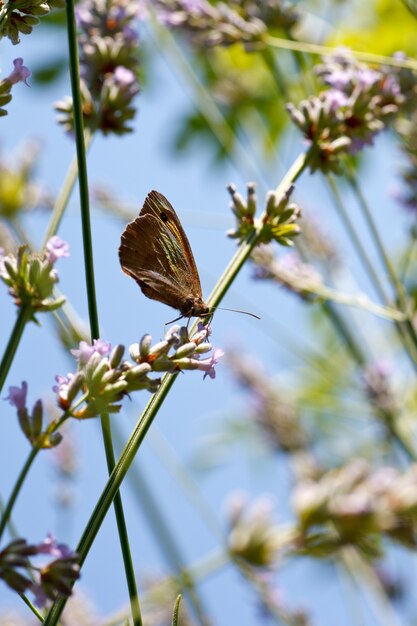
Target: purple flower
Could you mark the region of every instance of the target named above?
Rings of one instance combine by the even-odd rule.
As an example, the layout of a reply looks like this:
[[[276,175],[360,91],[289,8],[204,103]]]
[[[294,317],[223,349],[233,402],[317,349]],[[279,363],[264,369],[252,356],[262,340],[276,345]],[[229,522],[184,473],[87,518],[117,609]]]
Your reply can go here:
[[[100,339],[94,339],[93,346],[84,341],[80,342],[78,350],[71,350],[71,352],[80,365],[85,365],[93,354],[96,353],[100,354],[102,356],[108,356],[111,350],[111,346],[110,342],[105,342]]]
[[[54,264],[58,258],[65,257],[69,257],[69,244],[61,239],[58,235],[54,235],[47,241],[46,248],[49,254],[48,259],[51,264]]]
[[[4,400],[8,400],[11,405],[16,407],[19,410],[25,409],[26,405],[27,393],[28,385],[26,381],[23,381],[21,387],[13,386],[9,387],[9,396]]]
[[[333,113],[339,109],[348,105],[349,99],[347,95],[341,90],[333,88],[326,91],[323,96],[328,104],[329,110]]]
[[[27,67],[23,65],[23,58],[18,57],[13,61],[14,69],[10,75],[8,76],[8,80],[13,84],[20,82],[24,82],[28,86],[27,80],[31,75],[31,71]]]
[[[69,385],[74,376],[73,374],[69,373],[68,376],[64,376],[59,374],[55,376],[55,379],[57,383],[57,385],[53,386],[52,391],[60,395],[62,395],[66,392]]]
[[[199,369],[205,371],[204,375],[203,380],[208,376],[213,379],[216,377],[215,366],[224,355],[224,351],[218,348],[214,350],[210,358],[204,359],[199,362]]]
[[[135,75],[133,71],[123,66],[116,66],[113,76],[115,81],[119,86],[124,87],[129,87],[134,84],[137,80]]]
[[[47,554],[53,556],[57,558],[65,558],[73,554],[73,553],[67,545],[63,543],[57,543],[56,538],[50,533],[48,533],[47,537],[39,544],[36,547],[38,554]]]

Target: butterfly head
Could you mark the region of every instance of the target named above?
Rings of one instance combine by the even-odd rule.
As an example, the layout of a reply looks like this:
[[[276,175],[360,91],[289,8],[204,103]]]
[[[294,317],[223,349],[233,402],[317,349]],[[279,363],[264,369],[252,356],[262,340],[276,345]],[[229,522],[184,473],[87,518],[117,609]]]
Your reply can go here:
[[[206,304],[201,296],[197,296],[190,294],[181,304],[180,311],[183,317],[205,317],[210,315],[210,308]]]

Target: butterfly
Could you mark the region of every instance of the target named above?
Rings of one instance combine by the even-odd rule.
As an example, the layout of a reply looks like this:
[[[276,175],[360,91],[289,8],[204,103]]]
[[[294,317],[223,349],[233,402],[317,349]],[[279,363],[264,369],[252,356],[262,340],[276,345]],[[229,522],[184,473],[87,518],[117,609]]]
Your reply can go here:
[[[127,225],[121,237],[121,244],[119,248],[119,259],[123,271],[137,282],[144,295],[179,310],[181,317],[207,317],[210,313],[210,309],[203,300],[199,275],[189,242],[174,208],[160,192],[152,190],[147,196],[138,217]]]

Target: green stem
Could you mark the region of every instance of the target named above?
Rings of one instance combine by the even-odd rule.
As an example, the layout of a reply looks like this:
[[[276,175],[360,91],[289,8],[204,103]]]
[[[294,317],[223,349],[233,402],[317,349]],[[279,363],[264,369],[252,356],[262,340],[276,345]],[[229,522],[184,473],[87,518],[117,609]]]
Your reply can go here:
[[[378,294],[383,302],[389,305],[390,301],[383,287],[378,274],[371,261],[355,230],[342,201],[333,176],[328,173],[327,179],[339,214],[356,250],[356,251],[371,279]],[[407,322],[400,322],[396,321],[395,327],[399,337],[414,368],[417,368],[417,352],[416,347],[410,337],[405,326]],[[376,232],[379,242],[380,240],[378,233]],[[369,210],[365,212],[370,216]],[[365,202],[361,194],[362,201]],[[375,230],[376,231],[375,225],[373,225]]]
[[[349,171],[348,176],[349,182],[356,195],[369,229],[373,238],[380,257],[389,275],[397,296],[399,308],[407,315],[407,319],[404,323],[403,328],[410,338],[413,344],[413,352],[408,351],[413,361],[415,366],[417,366],[417,336],[413,325],[409,318],[409,307],[407,301],[407,296],[404,288],[397,276],[395,271],[392,265],[376,226],[367,202],[362,192],[352,171]]]
[[[2,536],[7,523],[10,518],[11,512],[21,488],[31,466],[39,451],[39,448],[32,448],[32,449],[21,471],[15,484],[12,492],[2,515],[0,523],[0,540]]]
[[[89,205],[89,195],[86,156],[84,137],[83,116],[78,57],[78,48],[74,10],[74,0],[67,0],[66,5],[69,53],[70,74],[73,102],[74,126],[75,130],[80,199],[83,243],[88,307],[92,338],[99,338],[99,332],[94,273],[92,240]]]
[[[330,188],[337,211],[342,222],[347,231],[355,249],[375,287],[377,293],[383,302],[388,303],[389,299],[380,280],[379,276],[370,259],[354,227],[340,195],[334,176],[330,174],[326,174],[326,179]]]
[[[7,503],[2,511],[2,514],[0,524],[0,540],[6,525],[9,522],[12,510],[23,483],[38,453],[41,448],[36,447],[32,447],[28,457],[20,473]],[[50,432],[54,432],[58,430],[63,423],[65,422],[69,415],[68,412],[64,412],[60,419],[55,422],[53,427]]]
[[[125,519],[120,491],[115,494],[114,504],[115,514],[125,569],[133,621],[135,626],[141,626],[142,622],[138,591],[135,578],[134,569],[129,543],[127,528]],[[108,471],[110,475],[115,465],[115,459],[111,433],[109,415],[105,414],[101,416],[101,421]]]
[[[22,594],[18,594],[23,601],[33,613],[40,622],[43,623],[44,621],[44,617],[32,603],[25,595],[26,594],[20,593]]]
[[[78,168],[84,257],[89,317],[92,340],[100,337],[96,297],[90,213],[89,204],[89,194],[85,142],[78,56],[78,47],[74,7],[74,0],[67,0],[66,5],[70,69],[77,157]],[[124,517],[122,503],[120,494],[114,493],[114,503],[120,543],[131,604],[131,609],[134,626],[142,626],[142,621],[135,577]],[[109,472],[114,468],[114,455],[108,416],[101,416],[101,424],[104,444]]]
[[[2,358],[0,365],[0,394],[2,390],[11,365],[26,324],[30,319],[32,311],[30,304],[23,304],[18,311],[17,318]]]
[[[61,220],[78,177],[78,160],[77,155],[75,155],[68,169],[65,179],[58,196],[55,201],[50,220],[42,244],[41,249],[45,248],[47,242],[58,230]],[[85,146],[85,150],[88,150],[92,142],[93,136],[87,129],[84,134]]]
[[[202,604],[195,587],[195,582],[190,572],[185,576],[185,560],[168,524],[166,523],[163,512],[159,508],[154,496],[145,479],[137,464],[133,464],[129,471],[128,477],[136,495],[139,499],[142,507],[146,514],[149,525],[157,540],[157,542],[163,552],[169,566],[184,586],[190,603],[193,607],[195,616],[201,626],[209,626]]]
[[[282,75],[277,63],[277,61],[271,49],[267,48],[262,50],[262,57],[265,63],[273,78],[278,91],[280,95],[283,100],[288,101],[290,97],[286,82]]]
[[[122,452],[97,503],[85,529],[77,548],[80,558],[80,563],[83,563],[93,542],[123,480],[160,407],[176,379],[176,375],[165,374],[158,390],[149,401],[125,447]],[[256,230],[240,246],[207,301],[209,305],[216,306],[225,294],[258,240],[259,234]],[[296,160],[276,190],[277,195],[288,188],[289,183],[297,179],[307,165],[305,154],[301,154]],[[55,626],[66,604],[66,599],[60,599],[53,604],[44,622],[46,626]],[[262,225],[262,216],[260,221]]]
[[[299,41],[280,38],[267,35],[264,38],[264,42],[267,46],[321,56],[332,55],[336,52],[334,47],[326,46]],[[380,65],[387,65],[392,67],[407,68],[417,71],[417,61],[413,59],[402,59],[390,56],[384,56],[376,54],[349,49],[349,53],[355,58],[366,63],[372,63]]]

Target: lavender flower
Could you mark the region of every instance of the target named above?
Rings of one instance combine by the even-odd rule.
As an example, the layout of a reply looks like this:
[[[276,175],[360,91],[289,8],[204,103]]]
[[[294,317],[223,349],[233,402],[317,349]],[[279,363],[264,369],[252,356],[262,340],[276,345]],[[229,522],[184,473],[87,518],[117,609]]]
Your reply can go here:
[[[39,18],[48,14],[53,7],[63,7],[61,0],[20,0],[20,2],[13,2],[10,0],[2,4],[1,13],[1,26],[0,37],[6,36],[11,40],[14,45],[20,43],[20,34],[30,34],[34,26],[39,23]]]
[[[10,81],[12,85],[13,85],[19,82],[24,82],[28,86],[27,80],[31,75],[31,71],[25,66],[22,64],[24,63],[23,58],[19,57],[13,61],[14,69],[11,73],[6,80]]]
[[[71,352],[79,364],[79,366],[85,365],[93,355],[93,354],[97,354],[105,357],[109,355],[111,351],[111,344],[100,339],[94,339],[92,345],[88,344],[85,340],[80,342],[78,350],[71,350]]]
[[[284,547],[286,540],[274,524],[271,518],[273,503],[269,497],[261,497],[249,504],[247,497],[239,493],[236,497],[234,493],[229,502],[229,521],[228,548],[232,557],[252,567],[268,570],[276,565],[277,550]]]
[[[23,64],[23,59],[19,57],[13,61],[14,69],[6,78],[0,80],[0,117],[7,115],[7,111],[3,107],[10,102],[12,98],[11,91],[13,86],[19,82],[24,82],[28,87],[27,79],[31,74],[30,70],[25,66]]]
[[[69,256],[69,247],[68,243],[64,241],[58,236],[54,234],[48,241],[46,245],[46,249],[49,253],[48,260],[51,265],[52,265],[60,258]]]
[[[304,299],[313,299],[323,285],[323,282],[320,274],[312,265],[302,262],[296,253],[289,253],[282,257],[277,258],[274,252],[270,246],[261,245],[255,248],[251,256],[251,258],[255,265],[255,278],[263,280],[267,279],[271,279],[283,286],[293,293],[300,295]]]
[[[57,298],[53,297],[54,286],[58,280],[58,276],[54,266],[55,261],[61,256],[68,256],[68,245],[60,240],[54,238],[47,243],[47,250],[39,254],[29,253],[26,246],[20,246],[17,255],[9,254],[3,257],[0,267],[0,278],[9,288],[9,292],[13,297],[17,306],[29,306],[32,312],[32,318],[38,312],[55,310],[65,302],[65,298],[61,297]]]
[[[371,68],[357,61],[350,56],[348,51],[341,51],[323,60],[323,64],[317,67],[317,73],[329,88],[318,95],[301,102],[298,108],[290,103],[287,108],[293,121],[303,133],[310,146],[309,151],[309,166],[312,171],[319,169],[325,172],[341,173],[340,157],[344,154],[354,154],[367,145],[372,145],[376,135],[384,129],[397,115],[404,100],[399,83],[394,73],[386,68]]]
[[[11,405],[16,407],[19,411],[26,408],[27,395],[28,385],[26,381],[23,381],[21,387],[13,386],[9,387],[9,394],[6,400],[8,400]]]
[[[159,387],[160,379],[148,376],[153,372],[168,372],[175,373],[185,370],[199,370],[204,372],[204,376],[215,377],[215,366],[223,354],[221,350],[215,350],[210,357],[201,358],[213,349],[211,345],[205,342],[209,332],[206,327],[201,328],[189,339],[187,328],[176,325],[167,331],[164,339],[153,345],[150,335],[145,335],[140,342],[130,346],[129,350],[133,363],[123,361],[124,347],[119,345],[112,349],[110,344],[99,339],[90,345],[84,341],[80,342],[80,349],[71,351],[78,362],[77,372],[66,376],[56,375],[56,384],[53,389],[57,396],[59,406],[70,415],[78,419],[95,417],[105,412],[116,413],[120,411],[122,397],[136,391],[144,389],[154,393]]]
[[[238,193],[234,185],[229,185],[228,190],[232,198],[231,208],[237,220],[237,227],[227,233],[229,237],[238,239],[241,243],[257,230],[257,238],[259,243],[267,243],[275,239],[280,245],[293,246],[293,238],[300,233],[300,227],[296,222],[301,217],[301,212],[298,206],[288,202],[294,187],[290,185],[279,197],[275,192],[268,192],[265,203],[265,211],[263,219],[255,219],[257,204],[254,183],[248,183],[246,200]]]
[[[228,357],[228,363],[237,381],[248,393],[250,398],[249,415],[261,430],[265,437],[267,444],[276,450],[292,453],[298,452],[304,448],[307,442],[306,434],[302,427],[297,409],[285,393],[281,391],[273,380],[269,380],[259,364],[252,358],[246,357],[229,352]]]
[[[126,0],[83,0],[77,6],[76,15],[80,32],[80,70],[82,78],[81,90],[83,101],[83,109],[85,124],[94,130],[100,129],[104,134],[114,133],[121,135],[131,131],[130,122],[136,114],[132,103],[140,88],[138,78],[138,34],[134,27],[134,22],[137,16],[137,5]],[[54,106],[62,114],[58,120],[71,133],[73,128],[72,98],[67,98]]]
[[[24,434],[33,447],[38,449],[55,447],[59,444],[62,438],[60,434],[56,431],[56,424],[52,421],[43,431],[43,405],[40,399],[36,400],[30,413],[27,407],[27,393],[28,387],[27,383],[23,380],[21,388],[14,386],[9,387],[9,394],[6,399],[17,409],[17,415],[21,429]]]
[[[73,583],[80,577],[80,568],[78,564],[78,555],[63,544],[59,544],[49,535],[46,540],[37,545],[30,544],[24,539],[15,539],[0,552],[0,578],[11,588],[20,594],[30,590],[34,594],[36,606],[43,607],[48,599],[54,600],[60,596],[70,596]],[[33,557],[46,554],[57,556],[55,560],[40,568],[32,563]]]
[[[289,32],[298,21],[298,13],[291,5],[280,0],[268,0],[261,2],[256,2],[252,0],[233,0],[227,3],[223,2],[217,2],[211,3],[206,0],[158,0],[152,3],[157,13],[159,20],[165,25],[185,33],[197,47],[229,46],[241,42],[249,49],[254,46],[263,45],[263,38],[267,31],[278,29]]]
[[[390,467],[381,467],[374,470],[362,458],[350,461],[346,466],[325,473],[317,480],[305,480],[299,483],[294,492],[293,504],[299,519],[300,534],[297,542],[300,552],[319,557],[332,554],[347,545],[354,545],[367,556],[376,557],[380,555],[380,540],[382,535],[410,547],[416,547],[417,515],[417,491],[416,487],[417,465],[413,464],[402,474]]]

